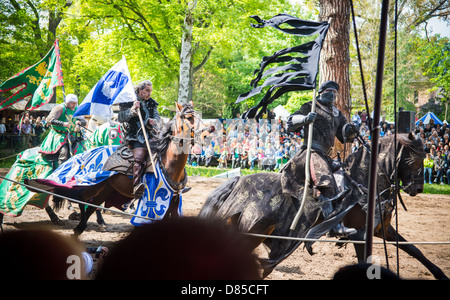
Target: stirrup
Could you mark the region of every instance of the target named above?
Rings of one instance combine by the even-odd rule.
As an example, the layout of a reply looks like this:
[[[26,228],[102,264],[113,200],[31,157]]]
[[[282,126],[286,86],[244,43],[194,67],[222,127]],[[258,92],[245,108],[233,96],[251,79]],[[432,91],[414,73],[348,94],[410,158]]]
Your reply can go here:
[[[346,237],[357,233],[357,230],[354,228],[348,228],[341,224],[337,224],[334,228],[329,231],[329,236],[336,237]]]
[[[140,199],[144,193],[145,189],[145,185],[143,183],[139,183],[139,184],[135,186],[133,190],[133,194],[135,198],[136,199]]]

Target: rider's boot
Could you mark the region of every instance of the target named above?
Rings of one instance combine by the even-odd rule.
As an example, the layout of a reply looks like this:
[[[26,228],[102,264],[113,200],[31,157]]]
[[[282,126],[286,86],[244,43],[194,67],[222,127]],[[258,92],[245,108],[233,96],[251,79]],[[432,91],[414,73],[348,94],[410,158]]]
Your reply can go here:
[[[337,200],[341,201],[350,191],[349,189],[343,191],[334,197],[332,198],[328,198],[322,195],[317,196],[320,204],[321,204],[322,213],[323,213],[325,219],[334,211],[332,202]],[[346,236],[354,234],[357,232],[356,229],[352,228],[348,228],[343,225],[343,224],[338,223],[335,227],[330,230],[329,234],[332,236]]]
[[[145,163],[145,159],[147,154],[147,149],[143,148],[134,148],[133,151],[134,160],[133,167],[133,194],[135,198],[136,199],[137,199],[141,198],[144,192],[145,188],[144,184],[141,181],[141,179]]]

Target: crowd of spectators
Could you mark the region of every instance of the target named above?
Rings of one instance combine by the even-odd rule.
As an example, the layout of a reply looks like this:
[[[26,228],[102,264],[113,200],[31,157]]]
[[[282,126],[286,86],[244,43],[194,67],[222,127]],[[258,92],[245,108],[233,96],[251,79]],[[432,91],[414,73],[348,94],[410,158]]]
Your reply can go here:
[[[443,185],[447,183],[450,184],[450,156],[449,152],[450,142],[450,126],[444,121],[443,125],[435,124],[434,120],[430,118],[430,122],[426,124],[419,120],[414,132],[422,141],[424,145],[424,149],[426,153],[426,157],[424,160],[424,179],[425,183],[432,184],[434,183]],[[352,121],[360,126],[360,134],[366,141],[370,141],[370,132],[366,123],[367,121],[367,115],[363,109],[362,113],[355,113],[352,117]],[[380,122],[380,135],[382,136],[394,134],[395,130],[395,125],[386,121],[384,116]],[[356,150],[359,145],[357,141],[355,141],[352,146],[352,150]]]
[[[251,170],[255,169],[272,171],[281,169],[283,165],[303,147],[303,133],[292,133],[286,131],[286,123],[280,119],[262,119],[257,122],[253,120],[245,120],[238,118],[232,119],[210,121],[210,125],[216,129],[213,133],[205,137],[202,142],[197,142],[191,148],[188,163],[193,166],[216,166],[220,168],[247,168]],[[443,125],[435,124],[432,119],[429,124],[424,124],[421,120],[417,125],[414,132],[416,136],[422,139],[427,156],[424,162],[424,175],[425,183],[450,184],[450,127],[445,121]],[[370,131],[367,124],[368,120],[367,114],[364,109],[362,112],[356,112],[350,120],[359,126],[361,136],[365,141],[370,142]],[[382,117],[380,124],[380,137],[393,135],[395,131],[395,123],[386,121],[386,117]],[[352,145],[352,153],[361,145],[356,139]]]
[[[191,147],[189,156],[188,163],[194,166],[216,166],[219,168],[247,168],[251,170],[255,169],[272,171],[281,169],[283,165],[301,149],[302,145],[302,139],[300,133],[286,133],[286,123],[280,119],[262,119],[258,122],[254,120],[244,120],[240,118],[233,119],[216,120],[209,123],[215,130],[201,141],[196,141],[195,145]]]
[[[41,138],[42,134],[48,129],[45,117],[35,117],[26,113],[19,122],[10,122],[6,124],[2,121],[0,123],[0,145],[3,149],[8,148],[18,149],[21,148],[29,148],[37,146],[42,142]]]
[[[422,140],[424,144],[426,154],[426,158],[424,160],[424,177],[425,183],[450,184],[450,155],[449,151],[450,143],[450,128],[445,121],[443,125],[435,124],[432,118],[428,124],[423,124],[421,121],[417,124],[415,132]]]
[[[209,121],[209,126],[215,129],[211,134],[207,135],[201,140],[197,139],[194,145],[190,149],[188,163],[193,166],[216,166],[220,168],[242,168],[274,171],[281,169],[288,160],[301,150],[303,143],[303,132],[295,133],[287,132],[286,122],[279,119],[243,120],[238,116],[234,119],[218,119]],[[421,121],[416,125],[415,134],[423,140],[426,154],[424,161],[424,177],[425,183],[450,184],[450,127],[445,121],[443,125],[437,124],[431,118],[430,123],[425,124]],[[42,134],[49,128],[44,117],[34,117],[26,114],[19,123],[0,123],[0,147],[5,148],[17,148],[21,147],[30,148],[40,145]],[[368,120],[368,114],[364,110],[353,114],[350,120],[359,126],[361,137],[368,142],[370,138],[370,131],[367,124]],[[384,116],[380,122],[380,133],[381,137],[394,134],[395,125],[386,121]],[[360,146],[359,142],[355,140],[352,145],[352,153]]]

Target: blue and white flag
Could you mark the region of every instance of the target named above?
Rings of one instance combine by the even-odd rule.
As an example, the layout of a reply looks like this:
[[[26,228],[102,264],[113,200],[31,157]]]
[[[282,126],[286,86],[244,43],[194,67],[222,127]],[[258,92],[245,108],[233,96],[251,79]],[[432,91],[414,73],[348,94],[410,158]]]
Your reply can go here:
[[[74,116],[93,115],[99,115],[107,118],[111,118],[111,106],[115,104],[134,101],[136,98],[135,92],[125,58],[123,55],[122,59],[107,72],[90,91],[74,114]]]

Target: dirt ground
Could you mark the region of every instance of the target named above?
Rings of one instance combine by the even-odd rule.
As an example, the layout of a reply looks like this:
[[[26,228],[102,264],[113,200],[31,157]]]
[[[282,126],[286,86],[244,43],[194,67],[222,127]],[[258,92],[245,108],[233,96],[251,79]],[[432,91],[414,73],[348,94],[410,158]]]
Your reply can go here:
[[[437,242],[450,242],[450,196],[421,194],[415,197],[410,197],[403,193],[408,211],[399,208],[399,231],[408,241]],[[356,262],[356,257],[352,244],[342,248],[337,248],[334,243],[327,243],[318,242],[313,245],[315,255],[311,256],[301,246],[288,258],[279,265],[275,269],[268,277],[269,280],[298,280],[331,279],[334,273],[342,266]],[[126,237],[133,227],[129,222],[129,217],[108,212],[103,215],[108,226],[107,231],[100,231],[95,221],[95,216],[91,217],[87,230],[80,236],[80,240],[88,247],[96,247],[101,245],[112,248],[116,242]],[[193,189],[183,196],[183,212],[185,216],[196,216],[199,212],[208,195],[225,180],[219,179],[196,177],[190,177],[188,184]],[[13,230],[43,226],[52,226],[45,211],[29,206],[24,211],[22,216],[16,218],[5,216],[4,221],[4,230]],[[400,276],[405,279],[433,279],[432,275],[423,265],[400,250],[399,255]],[[440,267],[446,275],[450,277],[450,245],[417,245],[428,259]],[[72,230],[79,222],[67,220],[71,211],[64,209],[57,213],[66,224],[62,227],[52,227],[54,231],[67,235],[72,234]],[[389,268],[397,273],[397,253],[395,246],[387,245]],[[386,262],[383,245],[374,244],[373,249],[373,254],[379,256],[382,266],[386,266]],[[264,255],[265,250],[262,246],[256,250],[259,255]],[[382,241],[375,237],[374,241]],[[322,239],[330,239],[326,237]]]

